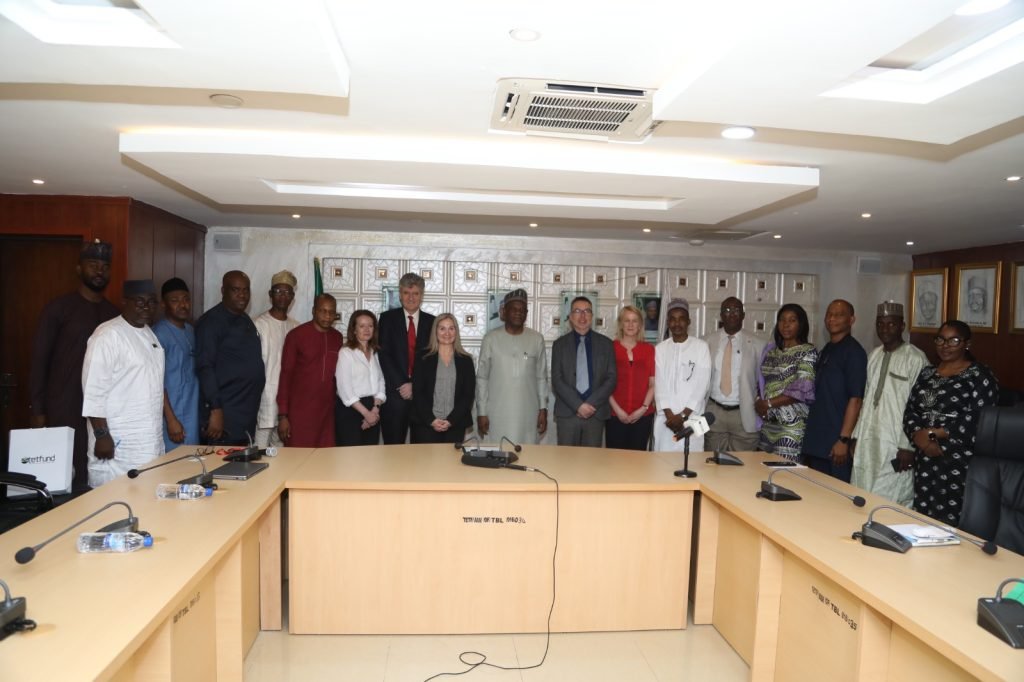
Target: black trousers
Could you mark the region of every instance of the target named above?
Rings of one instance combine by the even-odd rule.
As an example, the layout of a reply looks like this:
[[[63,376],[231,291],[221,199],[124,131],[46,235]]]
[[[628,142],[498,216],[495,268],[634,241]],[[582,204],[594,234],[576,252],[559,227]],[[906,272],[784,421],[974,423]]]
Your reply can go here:
[[[336,395],[335,397],[335,445],[342,446],[377,445],[380,439],[380,422],[368,429],[362,429],[361,425],[364,419],[361,413],[353,407],[346,407]],[[373,409],[374,396],[366,396],[359,399],[362,405],[368,409]]]
[[[654,413],[642,417],[632,424],[623,424],[617,417],[613,416],[606,421],[605,442],[607,448],[648,451],[653,422]]]
[[[388,390],[387,399],[381,408],[381,432],[384,445],[399,444],[405,444],[409,430],[412,407],[412,400],[403,400],[397,390]],[[414,435],[411,442],[417,442]]]

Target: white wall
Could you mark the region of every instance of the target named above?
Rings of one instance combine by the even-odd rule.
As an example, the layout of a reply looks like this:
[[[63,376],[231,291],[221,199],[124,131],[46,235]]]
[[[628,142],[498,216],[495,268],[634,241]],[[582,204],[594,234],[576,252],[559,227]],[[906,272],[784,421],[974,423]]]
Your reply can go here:
[[[409,233],[401,232],[212,227],[207,234],[204,310],[220,301],[220,279],[227,270],[238,269],[247,273],[252,281],[253,297],[249,312],[254,316],[269,307],[270,276],[283,269],[291,270],[299,279],[292,315],[303,322],[311,318],[313,257],[329,255],[357,258],[424,259],[608,266],[652,268],[737,270],[743,272],[807,273],[819,276],[819,312],[823,314],[827,301],[843,297],[853,302],[858,314],[853,334],[868,349],[877,343],[874,332],[875,305],[885,299],[906,303],[912,260],[910,256],[871,253],[825,252],[765,243],[692,246],[686,243],[634,240],[581,239]],[[217,233],[238,232],[241,236],[241,252],[227,253],[214,251],[213,239]],[[858,274],[858,256],[881,259],[881,275]],[[812,340],[818,347],[825,343],[820,319],[814,321],[815,336]]]

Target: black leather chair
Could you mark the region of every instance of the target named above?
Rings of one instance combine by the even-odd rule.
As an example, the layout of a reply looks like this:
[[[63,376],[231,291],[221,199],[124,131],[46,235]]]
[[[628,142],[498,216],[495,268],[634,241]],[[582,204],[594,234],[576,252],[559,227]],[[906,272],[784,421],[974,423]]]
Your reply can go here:
[[[1001,547],[1024,555],[1024,407],[988,407],[981,411],[977,429],[974,454],[969,466],[960,527],[964,531],[994,542]]]
[[[38,480],[33,475],[13,472],[0,472],[0,534],[43,513],[54,507],[54,499],[44,483]],[[8,488],[12,489],[9,497]]]

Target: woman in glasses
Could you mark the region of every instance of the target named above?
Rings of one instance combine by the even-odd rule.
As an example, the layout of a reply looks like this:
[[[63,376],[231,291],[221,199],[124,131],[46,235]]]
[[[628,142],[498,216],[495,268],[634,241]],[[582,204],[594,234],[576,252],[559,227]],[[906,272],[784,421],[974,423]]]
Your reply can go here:
[[[904,415],[904,431],[915,446],[915,510],[942,522],[955,526],[959,524],[968,465],[973,453],[976,427],[980,410],[984,407],[997,404],[998,387],[995,377],[988,368],[977,362],[970,350],[971,328],[962,321],[952,320],[944,323],[934,339],[939,361],[938,367],[924,367],[911,391]]]

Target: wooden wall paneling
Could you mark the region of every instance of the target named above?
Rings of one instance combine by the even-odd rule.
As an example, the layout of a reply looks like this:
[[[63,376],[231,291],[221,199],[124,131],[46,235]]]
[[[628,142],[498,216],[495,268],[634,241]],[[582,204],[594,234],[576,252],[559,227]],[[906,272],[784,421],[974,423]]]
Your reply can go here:
[[[1012,286],[1011,275],[1013,262],[1024,260],[1024,242],[1018,242],[918,255],[913,258],[914,270],[947,267],[951,273],[947,282],[947,305],[945,319],[956,319],[956,295],[955,266],[959,264],[1001,261],[1003,272],[1000,285],[999,325],[997,334],[979,332],[972,336],[972,351],[979,361],[993,369],[1001,388],[1024,391],[1024,355],[1019,352],[1022,341],[1021,335],[1009,333],[1012,322]],[[925,352],[933,364],[938,362],[931,334],[925,333],[910,334],[910,341]]]

